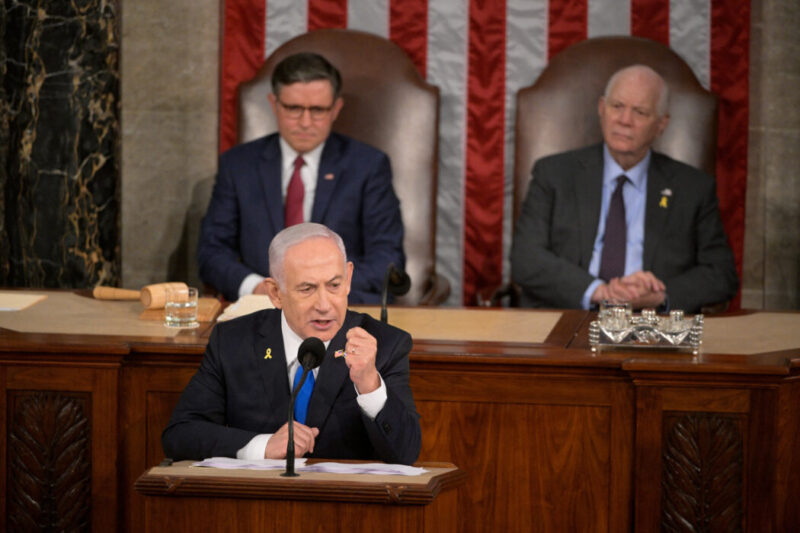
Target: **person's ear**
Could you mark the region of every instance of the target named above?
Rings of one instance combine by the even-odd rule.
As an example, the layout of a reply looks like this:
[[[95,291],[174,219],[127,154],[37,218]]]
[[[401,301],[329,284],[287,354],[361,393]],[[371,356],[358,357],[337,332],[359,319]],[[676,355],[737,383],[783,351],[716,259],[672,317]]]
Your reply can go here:
[[[266,284],[267,288],[267,294],[276,309],[281,309],[282,307],[280,288],[276,279],[270,277],[264,280]]]
[[[658,131],[657,137],[658,136],[659,136],[664,132],[668,125],[670,118],[670,117],[669,113],[665,113],[664,115],[659,118]]]
[[[349,295],[351,287],[352,274],[354,269],[354,265],[352,261],[348,261],[346,265],[346,278],[345,282],[346,286],[346,293]]]
[[[269,101],[274,114],[277,119],[278,113],[278,105],[277,96],[273,93],[269,93],[268,95],[268,99]]]
[[[331,118],[332,116],[331,122],[335,121],[337,117],[343,106],[343,99],[342,97],[338,97],[334,103],[333,108],[331,112],[332,113]]]

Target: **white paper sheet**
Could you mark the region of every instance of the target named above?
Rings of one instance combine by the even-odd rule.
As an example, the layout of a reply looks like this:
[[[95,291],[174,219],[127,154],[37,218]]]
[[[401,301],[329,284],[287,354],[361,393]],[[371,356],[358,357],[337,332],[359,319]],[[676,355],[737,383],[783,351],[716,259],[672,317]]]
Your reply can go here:
[[[271,459],[249,460],[243,460],[225,457],[213,457],[191,464],[195,467],[206,467],[226,469],[274,470],[278,469],[282,470],[286,468],[286,463],[285,459]],[[306,463],[306,458],[295,458],[295,465],[300,466]]]
[[[312,472],[346,474],[400,475],[407,476],[421,475],[427,472],[425,468],[407,466],[407,465],[379,463],[347,463],[325,462],[308,465],[305,458],[296,458],[295,463],[295,470],[299,472]],[[271,470],[285,470],[285,459],[244,460],[222,457],[213,457],[191,464],[196,467],[206,467],[226,469]]]
[[[25,309],[48,297],[46,294],[36,294],[18,291],[0,291],[0,311],[17,311]]]

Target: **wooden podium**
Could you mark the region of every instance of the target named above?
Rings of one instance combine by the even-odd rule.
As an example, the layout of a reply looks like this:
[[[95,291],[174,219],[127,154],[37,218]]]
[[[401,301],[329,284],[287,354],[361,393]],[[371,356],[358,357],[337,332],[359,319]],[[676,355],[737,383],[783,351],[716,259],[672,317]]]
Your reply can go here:
[[[450,463],[420,463],[428,472],[418,476],[306,473],[294,478],[281,477],[281,470],[234,470],[191,467],[192,461],[183,461],[172,465],[153,467],[138,478],[135,489],[145,496],[144,531],[278,531],[283,532],[330,531],[353,533],[361,531],[404,532],[436,532],[459,531],[457,490],[451,490],[462,484],[466,476],[464,472]]]

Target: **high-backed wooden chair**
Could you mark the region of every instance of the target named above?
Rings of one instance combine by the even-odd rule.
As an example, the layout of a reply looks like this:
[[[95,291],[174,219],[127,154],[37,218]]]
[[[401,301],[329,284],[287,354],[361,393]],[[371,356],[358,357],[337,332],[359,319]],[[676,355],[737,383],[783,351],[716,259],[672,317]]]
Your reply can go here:
[[[607,81],[614,72],[629,65],[642,64],[652,67],[666,80],[670,90],[670,122],[665,132],[654,144],[655,150],[699,168],[713,175],[715,170],[717,97],[702,87],[686,62],[668,47],[650,40],[636,37],[599,37],[586,40],[567,48],[552,59],[534,84],[518,90],[516,110],[513,221],[517,219],[528,189],[534,162],[541,157],[603,141],[597,111],[599,97],[603,94]],[[498,305],[500,296],[510,296],[512,306],[516,303],[518,295],[513,286],[499,288],[484,288],[479,293],[478,300],[480,305]]]
[[[400,200],[404,231],[404,247],[407,259],[405,269],[413,282],[408,294],[395,300],[398,304],[425,305],[442,303],[450,293],[449,281],[435,273],[436,188],[437,178],[439,89],[425,82],[403,50],[386,39],[360,31],[330,29],[313,31],[290,40],[273,52],[253,80],[241,85],[239,91],[239,142],[248,141],[278,130],[267,96],[271,89],[270,77],[276,64],[289,55],[304,51],[319,53],[339,69],[343,80],[342,94],[345,104],[332,129],[376,147],[387,153],[391,161],[394,188]]]

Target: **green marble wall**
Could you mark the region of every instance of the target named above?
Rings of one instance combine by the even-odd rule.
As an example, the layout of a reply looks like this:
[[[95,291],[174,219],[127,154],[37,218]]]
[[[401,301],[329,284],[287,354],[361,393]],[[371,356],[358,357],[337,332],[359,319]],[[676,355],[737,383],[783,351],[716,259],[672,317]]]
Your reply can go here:
[[[69,2],[62,0],[1,0],[0,17],[0,171],[0,286],[53,287],[88,287],[97,283],[118,284],[120,277],[120,179],[118,151],[119,128],[118,3],[99,0]]]

